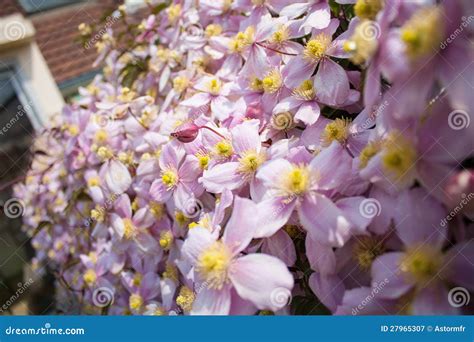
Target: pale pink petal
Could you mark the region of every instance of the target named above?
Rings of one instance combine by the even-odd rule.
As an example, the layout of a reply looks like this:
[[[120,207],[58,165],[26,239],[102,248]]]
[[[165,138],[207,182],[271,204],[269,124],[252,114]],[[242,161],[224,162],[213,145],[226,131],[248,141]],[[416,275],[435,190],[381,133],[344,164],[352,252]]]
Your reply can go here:
[[[111,193],[118,195],[123,193],[128,190],[132,182],[132,179],[129,172],[127,167],[119,161],[115,160],[110,160],[105,174],[105,181],[107,186]]]
[[[205,171],[202,178],[200,180],[206,190],[212,193],[220,193],[226,189],[233,190],[239,188],[244,184],[245,184],[246,180],[238,171],[240,164],[239,162],[229,162],[227,163],[219,164]]]
[[[229,286],[225,286],[222,290],[210,289],[206,287],[200,287],[195,300],[193,303],[193,307],[191,311],[191,315],[228,315],[230,311],[231,303],[231,289]]]
[[[230,274],[231,280],[239,296],[252,302],[260,310],[268,309],[273,311],[277,311],[287,305],[290,298],[294,282],[291,274],[284,263],[280,260],[274,257],[263,254],[249,254],[234,261],[231,267]]]
[[[340,247],[351,237],[351,224],[344,215],[343,211],[338,208],[331,200],[324,196],[319,194],[314,194],[305,196],[303,202],[298,208],[298,212],[301,223],[313,239],[323,244],[335,247]]]
[[[309,262],[312,269],[322,274],[335,274],[336,270],[336,256],[331,246],[324,245],[311,238],[308,233],[305,242],[306,254]]]
[[[275,234],[265,240],[262,247],[262,253],[271,255],[276,257],[283,261],[288,267],[293,266],[296,261],[296,253],[295,246],[292,240],[288,234],[284,230],[280,230]]]
[[[203,251],[216,241],[216,239],[207,229],[199,227],[195,227],[189,231],[188,235],[182,247],[182,253],[192,264],[196,264],[198,258]]]
[[[336,275],[322,275],[316,272],[314,272],[309,279],[309,284],[312,290],[316,295],[321,302],[330,310],[334,312],[339,304],[341,304],[344,293],[345,288],[342,280]]]
[[[413,283],[400,271],[400,264],[404,256],[404,253],[398,252],[391,252],[380,256],[373,262],[371,270],[372,278],[372,284],[376,287],[377,285],[384,284],[384,289],[380,294],[380,298],[385,298],[394,299],[398,298],[409,291],[413,287]]]
[[[225,228],[223,237],[222,238],[223,242],[231,249],[234,254],[237,254],[245,248],[246,248],[255,235],[255,231],[257,227],[257,204],[247,198],[236,197],[234,200],[234,205],[232,215]]]
[[[290,200],[286,197],[281,197],[275,196],[258,203],[258,220],[257,229],[255,233],[255,237],[267,237],[271,236],[283,226],[287,223],[296,205],[296,199]]]
[[[326,59],[321,62],[315,77],[315,87],[318,91],[318,96],[322,102],[331,105],[342,105],[346,100],[349,94],[350,86],[346,71],[337,63],[329,59]]]
[[[259,151],[261,146],[261,140],[259,134],[259,127],[260,123],[259,120],[247,120],[241,124],[236,126],[231,130],[232,138],[232,144],[236,153],[240,155],[245,152],[251,150],[255,151]]]

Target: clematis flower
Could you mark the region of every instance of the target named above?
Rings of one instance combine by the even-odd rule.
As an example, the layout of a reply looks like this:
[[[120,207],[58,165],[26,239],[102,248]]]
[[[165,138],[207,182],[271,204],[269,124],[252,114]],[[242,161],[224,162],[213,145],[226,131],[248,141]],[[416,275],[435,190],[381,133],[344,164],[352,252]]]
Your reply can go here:
[[[219,78],[213,77],[205,76],[195,84],[194,88],[200,92],[181,102],[181,105],[193,108],[200,108],[204,106],[209,106],[214,116],[220,120],[226,120],[232,109],[232,104],[226,97],[229,93],[229,84],[224,84]]]
[[[194,162],[191,161],[189,157],[185,157],[184,149],[172,143],[168,143],[163,148],[159,159],[159,163],[161,171],[161,177],[152,183],[150,189],[150,194],[155,201],[160,202],[166,202],[172,197],[176,206],[182,210],[186,207],[186,203],[194,196],[198,197],[202,193],[202,189],[197,182],[196,177],[201,171]]]
[[[265,151],[262,147],[259,134],[259,120],[250,120],[236,126],[231,130],[233,151],[236,154],[235,161],[219,164],[207,170],[205,170],[201,181],[206,190],[215,193],[219,193],[226,189],[232,190],[240,188],[245,184],[250,183],[251,192],[256,185],[254,177],[257,171],[265,161],[266,157]]]
[[[293,279],[285,264],[278,259],[264,254],[249,254],[241,256],[241,252],[246,248],[254,236],[256,224],[256,216],[251,214],[256,212],[256,206],[252,201],[237,197],[234,201],[234,205],[232,217],[226,225],[222,239],[217,240],[207,229],[196,227],[191,230],[183,246],[183,252],[186,257],[194,266],[194,271],[198,279],[199,290],[193,305],[192,314],[229,314],[232,300],[231,291],[233,287],[240,297],[251,302],[259,309],[279,310],[285,303],[281,304],[273,299],[274,291],[279,291],[288,296],[293,286]]]
[[[421,188],[404,191],[399,201],[398,212],[403,214],[403,221],[402,216],[397,215],[396,230],[405,247],[405,252],[391,252],[378,257],[372,265],[372,277],[374,283],[379,283],[385,279],[389,279],[386,286],[380,294],[380,298],[397,299],[412,291],[413,296],[402,308],[417,315],[430,314],[452,314],[457,312],[456,308],[449,304],[446,283],[453,283],[472,290],[474,283],[467,275],[472,274],[473,268],[469,260],[472,260],[473,241],[467,241],[451,246],[445,254],[442,249],[446,241],[446,228],[441,225],[442,220],[446,212],[442,206]],[[431,215],[420,215],[428,210],[433,214]]]
[[[336,246],[342,246],[354,231],[365,229],[370,221],[364,220],[356,210],[357,205],[364,199],[360,197],[346,198],[334,203],[332,199],[328,196],[331,190],[335,190],[339,184],[343,183],[349,172],[351,162],[349,156],[338,144],[334,143],[311,160],[303,153],[297,154],[291,159],[276,159],[269,162],[258,172],[257,178],[261,179],[267,190],[265,197],[259,204],[259,209],[262,213],[256,237],[271,236],[287,222],[295,209],[303,226],[315,240],[327,245]]]
[[[338,26],[338,21],[334,19],[328,27],[312,34],[311,38],[306,44],[302,53],[290,60],[282,71],[284,82],[287,87],[294,88],[300,86],[302,82],[312,75],[319,65],[318,71],[315,76],[314,84],[315,88],[320,90],[319,96],[322,102],[341,105],[345,102],[349,94],[350,87],[348,78],[345,70],[338,64],[330,59],[329,57],[346,58],[347,54],[342,48],[344,37],[339,37],[332,41],[332,37]]]

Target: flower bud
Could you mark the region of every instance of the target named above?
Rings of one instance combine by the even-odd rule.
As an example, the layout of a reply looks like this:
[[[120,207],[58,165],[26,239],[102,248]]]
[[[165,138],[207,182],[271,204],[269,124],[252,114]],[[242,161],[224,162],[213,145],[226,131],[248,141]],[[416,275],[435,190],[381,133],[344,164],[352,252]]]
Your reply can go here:
[[[192,122],[187,122],[178,127],[172,134],[171,132],[171,136],[175,138],[179,141],[183,143],[187,143],[191,142],[195,140],[198,134],[200,127],[195,124]]]

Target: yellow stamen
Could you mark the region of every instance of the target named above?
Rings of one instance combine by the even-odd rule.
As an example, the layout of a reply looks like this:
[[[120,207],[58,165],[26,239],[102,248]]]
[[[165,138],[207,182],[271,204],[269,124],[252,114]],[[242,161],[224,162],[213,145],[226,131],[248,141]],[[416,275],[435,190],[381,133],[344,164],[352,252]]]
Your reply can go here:
[[[384,142],[384,146],[382,160],[382,165],[387,172],[392,175],[395,181],[399,181],[414,165],[416,161],[417,153],[413,145],[414,144],[398,132],[392,132]]]
[[[160,237],[159,242],[160,246],[165,250],[169,250],[172,244],[174,239],[173,235],[171,231],[164,231],[160,233]]]
[[[233,150],[232,146],[228,141],[222,140],[215,145],[215,150],[217,155],[224,158],[228,158],[232,156],[233,152]]]
[[[357,1],[354,7],[354,11],[357,16],[363,19],[367,19],[374,20],[376,16],[384,6],[384,0],[357,0]]]
[[[431,245],[425,244],[425,245],[413,247],[408,249],[400,262],[400,271],[404,273],[408,277],[416,281],[418,285],[423,286],[430,282],[437,274],[441,268],[443,256],[441,251]]]
[[[353,254],[355,259],[363,270],[370,270],[371,267],[374,260],[385,252],[385,247],[381,241],[376,238],[368,236],[363,236],[358,238],[356,243],[353,249]]]
[[[340,143],[344,143],[347,139],[349,134],[348,129],[349,121],[346,119],[341,119],[339,118],[328,124],[327,124],[322,135],[322,146],[330,146],[333,141],[337,141]]]
[[[220,91],[221,87],[221,83],[220,80],[213,78],[215,79],[212,79],[208,82],[207,87],[209,91],[212,95],[218,95]]]
[[[440,43],[443,37],[443,23],[441,9],[435,5],[430,7],[425,7],[415,12],[411,18],[401,27],[401,38],[406,47],[406,52],[410,59],[414,60],[431,54],[435,54],[440,47]]]
[[[284,177],[284,186],[290,195],[300,195],[304,193],[309,189],[310,183],[310,174],[308,169],[304,166],[293,166],[292,170],[287,173]]]
[[[269,93],[271,94],[277,92],[281,87],[283,83],[281,75],[279,70],[277,69],[273,69],[263,78],[262,83],[263,89],[265,93]]]
[[[185,286],[182,286],[176,299],[176,301],[177,305],[186,313],[190,312],[192,308],[193,303],[195,299],[195,295],[193,291],[189,288]]]
[[[241,158],[239,158],[239,164],[240,162],[239,171],[245,174],[251,174],[255,173],[261,164],[265,161],[265,157],[264,155],[253,150],[250,150],[242,154]]]
[[[143,298],[138,294],[132,294],[129,298],[129,306],[131,310],[138,311],[142,307],[143,303]]]
[[[164,185],[169,189],[171,189],[177,185],[178,181],[178,177],[175,171],[171,169],[165,170],[167,171],[162,172],[161,179]]]
[[[137,229],[131,220],[132,219],[126,218],[124,220],[123,218],[124,232],[124,236],[127,240],[131,239],[136,235],[136,231]]]
[[[96,272],[92,269],[89,269],[84,273],[83,278],[84,280],[89,286],[94,284],[96,281],[97,280],[97,276]]]
[[[303,52],[304,58],[312,62],[318,61],[320,59],[325,56],[326,51],[332,41],[330,36],[324,33],[320,33],[312,39],[308,41]]]
[[[230,251],[224,243],[217,241],[205,250],[199,255],[196,267],[196,270],[207,284],[209,288],[220,289],[229,281],[228,276],[228,269],[232,259],[232,255]]]
[[[298,98],[304,100],[308,100],[306,101],[312,100],[315,96],[315,91],[314,89],[312,80],[304,80],[298,87],[293,90],[293,95]]]

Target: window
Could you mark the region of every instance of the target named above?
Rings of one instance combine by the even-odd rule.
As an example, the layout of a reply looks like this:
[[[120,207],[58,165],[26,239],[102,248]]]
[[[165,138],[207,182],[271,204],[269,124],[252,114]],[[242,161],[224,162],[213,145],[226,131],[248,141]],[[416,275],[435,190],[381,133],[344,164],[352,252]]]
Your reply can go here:
[[[29,157],[27,152],[31,144],[34,133],[34,129],[29,118],[33,111],[32,106],[25,102],[24,96],[15,84],[13,71],[9,70],[0,71],[0,170],[0,179],[3,183],[6,179],[13,178],[29,163]]]
[[[69,5],[77,3],[82,2],[81,0],[19,0],[20,5],[22,6],[26,13],[30,14],[51,9],[62,6]]]

